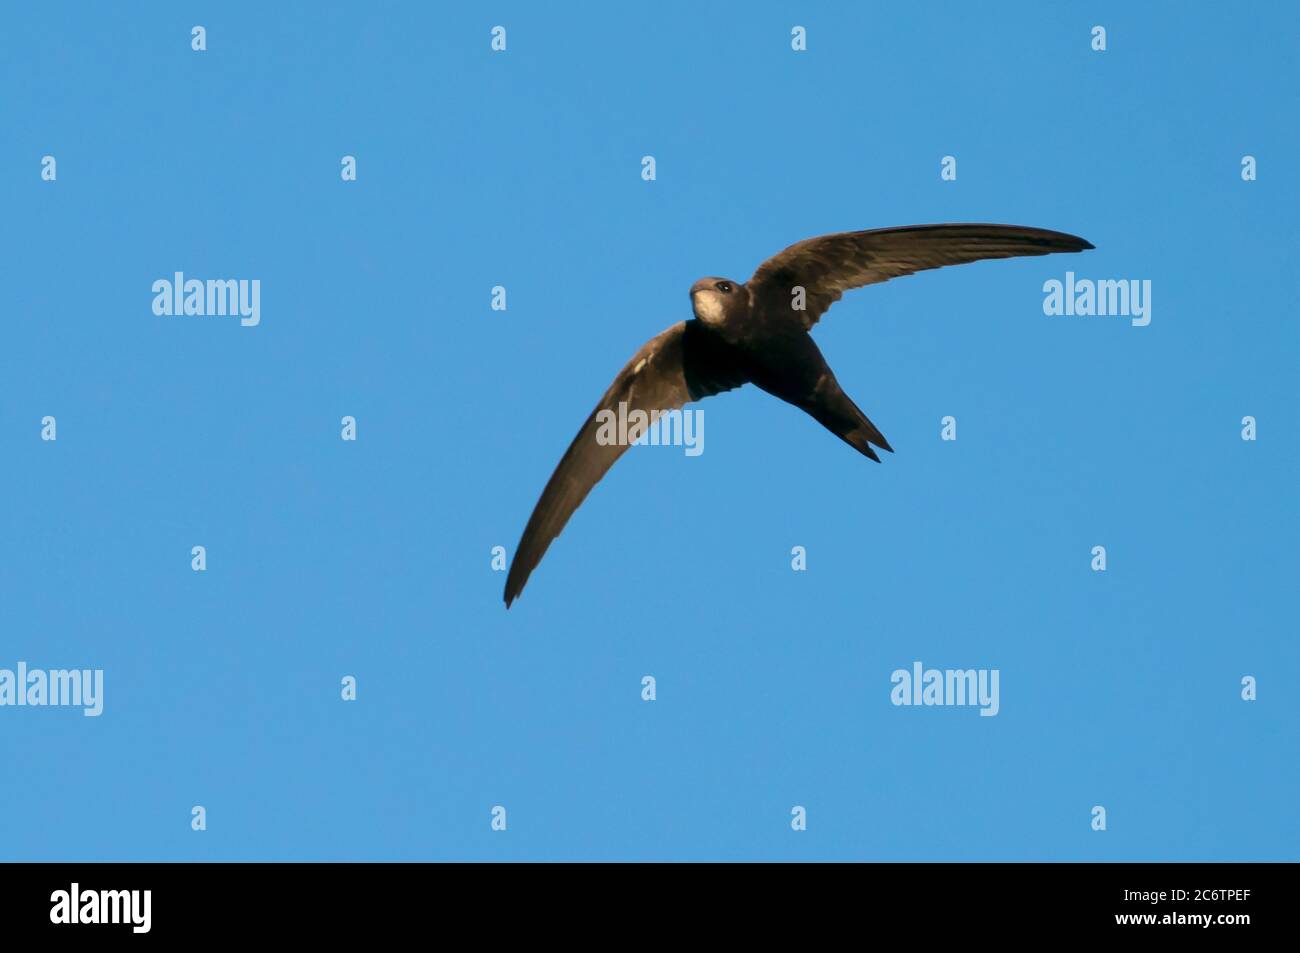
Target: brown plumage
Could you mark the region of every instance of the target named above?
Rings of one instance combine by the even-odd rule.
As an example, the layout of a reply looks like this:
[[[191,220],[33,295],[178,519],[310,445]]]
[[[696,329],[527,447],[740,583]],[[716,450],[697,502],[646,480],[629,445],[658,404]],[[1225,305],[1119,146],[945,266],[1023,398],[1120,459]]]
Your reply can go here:
[[[629,427],[627,444],[598,442],[600,411],[618,412],[621,402],[627,411],[665,412],[749,382],[800,408],[861,453],[879,462],[874,446],[893,452],[883,435],[841,388],[808,331],[845,291],[924,270],[987,259],[1083,251],[1094,247],[1087,241],[1067,234],[1029,227],[982,224],[945,224],[912,226],[825,235],[794,244],[763,263],[745,285],[719,278],[703,278],[690,289],[695,319],[677,323],[646,343],[620,372],[575,437],[548,482],[524,530],[507,577],[504,596],[507,607],[519,596],[531,573],[581,502],[645,427]]]

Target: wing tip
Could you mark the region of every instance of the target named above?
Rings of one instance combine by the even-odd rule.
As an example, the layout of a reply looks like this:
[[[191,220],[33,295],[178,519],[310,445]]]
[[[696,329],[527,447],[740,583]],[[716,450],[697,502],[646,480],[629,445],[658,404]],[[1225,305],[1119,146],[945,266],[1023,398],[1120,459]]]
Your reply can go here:
[[[1033,226],[970,223],[969,225],[958,225],[954,227],[975,228],[991,228],[999,231],[1008,230],[1018,231],[1022,237],[1037,241],[1048,247],[1050,252],[1076,252],[1096,249],[1094,245],[1082,237],[1061,231]]]
[[[518,580],[516,572],[516,564],[512,562],[506,581],[503,593],[503,600],[508,611],[513,602],[518,599],[526,582],[526,578],[522,581]]]
[[[1063,246],[1060,250],[1074,252],[1092,250],[1096,247],[1087,240],[1079,236],[1063,232],[1045,230],[1053,241]]]

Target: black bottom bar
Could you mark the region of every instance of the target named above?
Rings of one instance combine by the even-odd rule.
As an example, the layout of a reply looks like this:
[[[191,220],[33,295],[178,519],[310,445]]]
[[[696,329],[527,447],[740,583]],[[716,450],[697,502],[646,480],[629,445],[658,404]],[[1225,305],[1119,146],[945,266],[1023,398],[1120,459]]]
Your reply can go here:
[[[0,912],[7,940],[21,936],[96,942],[112,937],[174,941],[277,936],[372,939],[419,929],[447,930],[473,923],[495,934],[511,924],[572,935],[612,927],[627,936],[709,926],[745,934],[777,923],[843,926],[862,936],[902,930],[919,938],[1120,935],[1166,936],[1177,943],[1199,935],[1221,941],[1287,929],[1296,866],[1275,864],[885,864],[770,865],[184,864],[11,864],[0,867]]]

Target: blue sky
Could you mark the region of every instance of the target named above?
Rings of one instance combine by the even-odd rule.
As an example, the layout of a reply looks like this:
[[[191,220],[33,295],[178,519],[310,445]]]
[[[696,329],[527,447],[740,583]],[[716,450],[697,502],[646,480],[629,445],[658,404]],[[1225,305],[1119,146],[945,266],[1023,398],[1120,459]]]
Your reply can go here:
[[[1210,860],[1298,859],[1297,540],[1295,122],[1281,91],[1295,87],[1296,6],[1262,3],[1243,16],[1194,15],[1180,4],[876,4],[432,5],[137,4],[128,14],[97,4],[13,5],[2,15],[4,339],[0,354],[3,538],[0,548],[0,667],[103,668],[105,713],[0,706],[0,858],[28,860],[561,859]],[[513,547],[550,470],[615,372],[647,338],[690,314],[686,289],[702,274],[741,279],[786,244],[828,231],[943,221],[1009,222],[1065,230],[1098,246],[1086,255],[989,262],[923,274],[847,295],[814,335],[846,388],[898,451],[874,465],[794,409],[750,387],[706,402],[706,452],[636,448],[598,486],[507,613],[490,548]],[[929,667],[999,669],[1000,711],[892,706],[890,674],[919,660]],[[151,285],[173,275],[261,280],[261,322],[153,315]],[[1152,281],[1152,320],[1044,316],[1042,284],[1065,274]],[[340,180],[341,156],[357,157],[357,181]],[[356,416],[358,440],[340,440],[341,416]],[[1257,157],[1258,181],[1241,180],[1241,156]],[[793,25],[807,27],[808,51],[790,50]],[[957,181],[940,181],[942,156],[957,157]],[[489,309],[492,286],[507,287],[507,311]],[[1089,49],[1094,24],[1107,27],[1107,51]],[[342,676],[357,677],[357,701],[340,700]],[[190,570],[193,545],[207,547],[207,571]],[[494,805],[508,809],[508,830],[489,829]],[[488,48],[496,24],[508,29],[505,53]],[[207,51],[189,48],[193,25],[207,28]],[[1093,546],[1107,547],[1107,571],[1090,570]],[[791,571],[791,547],[806,547],[807,571]],[[958,440],[939,439],[945,415],[958,419]],[[1258,440],[1240,439],[1244,415],[1258,419]],[[807,808],[807,831],[791,830],[792,806]],[[1258,679],[1258,701],[1240,699],[1245,675]],[[57,441],[41,440],[43,416],[57,417]],[[656,157],[656,181],[641,180],[641,156]],[[207,809],[207,831],[191,830],[192,806]],[[42,156],[57,158],[57,180],[41,180]],[[657,679],[657,700],[641,701],[642,676]]]

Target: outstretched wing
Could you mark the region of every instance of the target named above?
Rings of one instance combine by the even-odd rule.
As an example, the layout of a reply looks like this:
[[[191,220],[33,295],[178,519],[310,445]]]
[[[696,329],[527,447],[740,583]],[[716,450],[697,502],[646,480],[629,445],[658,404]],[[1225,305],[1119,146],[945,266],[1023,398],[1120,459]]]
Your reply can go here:
[[[768,313],[781,313],[782,308],[801,320],[805,329],[810,329],[845,291],[925,270],[980,260],[1088,250],[1095,247],[1085,240],[1068,234],[1030,227],[992,224],[932,224],[830,234],[796,243],[761,264],[748,284],[751,294]],[[795,287],[804,288],[804,311],[794,309]]]
[[[523,532],[506,581],[504,596],[507,607],[519,596],[530,575],[583,499],[627,449],[627,443],[598,441],[601,410],[619,416],[619,403],[626,404],[625,416],[635,410],[666,411],[682,407],[686,403],[738,387],[748,380],[729,347],[697,320],[677,323],[646,343],[620,371],[567,450],[547,484]],[[628,443],[639,437],[646,427],[628,425]]]

